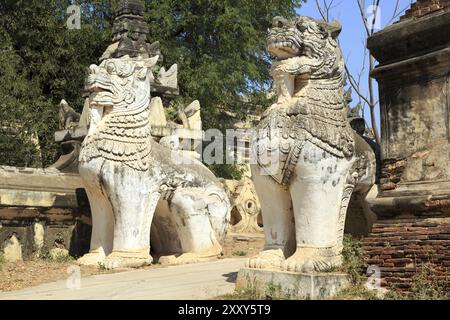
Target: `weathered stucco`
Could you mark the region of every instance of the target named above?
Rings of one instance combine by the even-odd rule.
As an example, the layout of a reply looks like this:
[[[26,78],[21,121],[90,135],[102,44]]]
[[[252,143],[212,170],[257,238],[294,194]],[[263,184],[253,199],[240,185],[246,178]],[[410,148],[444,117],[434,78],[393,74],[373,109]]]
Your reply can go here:
[[[376,78],[379,84],[381,115],[382,149],[382,169],[378,195],[370,198],[371,207],[379,218],[372,233],[364,240],[364,251],[367,263],[381,268],[382,283],[392,287],[407,290],[411,287],[412,278],[426,264],[442,285],[448,279],[450,259],[448,254],[450,247],[450,231],[449,227],[450,203],[450,45],[448,36],[450,32],[450,2],[443,0],[418,0],[407,13],[400,23],[395,24],[373,35],[368,41],[368,47],[379,62],[372,75]]]
[[[450,156],[450,49],[447,36],[450,31],[450,9],[427,15],[419,19],[408,19],[387,28],[368,39],[368,47],[379,62],[373,73],[379,84],[381,115],[382,153],[382,172],[379,197],[373,202],[373,209],[382,215],[389,211],[400,213],[408,210],[408,202],[411,213],[421,211],[430,197],[445,197],[449,195],[450,168],[448,164]],[[401,210],[389,207],[394,199],[397,203],[402,202]],[[443,211],[449,210],[443,206],[438,210]]]

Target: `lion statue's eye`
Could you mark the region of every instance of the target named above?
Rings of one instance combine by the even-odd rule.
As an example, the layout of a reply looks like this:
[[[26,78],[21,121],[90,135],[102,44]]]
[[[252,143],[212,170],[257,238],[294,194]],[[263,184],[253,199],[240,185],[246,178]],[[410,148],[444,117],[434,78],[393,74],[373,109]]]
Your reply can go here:
[[[110,74],[114,74],[116,72],[116,68],[114,64],[115,63],[109,63],[107,66],[107,72]]]

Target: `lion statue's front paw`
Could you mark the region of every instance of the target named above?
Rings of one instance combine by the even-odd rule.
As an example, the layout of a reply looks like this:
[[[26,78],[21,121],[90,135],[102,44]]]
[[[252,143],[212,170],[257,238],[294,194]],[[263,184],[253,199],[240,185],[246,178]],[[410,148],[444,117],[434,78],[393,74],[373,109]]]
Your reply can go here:
[[[197,253],[185,253],[177,255],[161,256],[158,261],[161,265],[180,265],[196,263],[217,260],[221,253],[223,249],[219,246],[217,246],[211,250],[206,251]]]
[[[289,258],[282,264],[281,269],[284,271],[302,273],[325,272],[330,272],[341,266],[342,262],[340,256],[330,257],[322,257],[318,256],[316,257],[306,256],[299,254],[295,254]]]
[[[149,265],[152,263],[153,259],[149,254],[138,253],[128,252],[114,252],[108,256],[105,260],[99,263],[100,266],[108,270],[126,268],[137,268]]]
[[[86,254],[82,257],[77,260],[77,264],[81,265],[90,266],[96,266],[100,263],[105,259],[105,254],[102,252],[97,252],[93,251]]]
[[[275,250],[266,250],[254,257],[249,259],[246,263],[246,268],[261,269],[279,269],[285,259],[283,251],[280,248]]]

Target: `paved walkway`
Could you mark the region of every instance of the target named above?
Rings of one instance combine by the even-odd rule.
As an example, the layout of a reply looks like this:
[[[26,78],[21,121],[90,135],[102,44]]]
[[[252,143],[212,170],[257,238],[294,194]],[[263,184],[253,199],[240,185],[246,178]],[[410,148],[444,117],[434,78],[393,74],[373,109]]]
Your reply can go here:
[[[6,293],[0,293],[0,300],[8,300],[12,299],[25,300],[123,300],[131,299],[136,300],[195,300],[210,299],[222,295],[232,293],[234,289],[234,283],[239,269],[244,265],[245,259],[228,259],[211,262],[163,268],[131,271],[122,273],[99,275],[82,278],[80,290],[73,290],[67,289],[66,281],[60,281],[18,291]]]

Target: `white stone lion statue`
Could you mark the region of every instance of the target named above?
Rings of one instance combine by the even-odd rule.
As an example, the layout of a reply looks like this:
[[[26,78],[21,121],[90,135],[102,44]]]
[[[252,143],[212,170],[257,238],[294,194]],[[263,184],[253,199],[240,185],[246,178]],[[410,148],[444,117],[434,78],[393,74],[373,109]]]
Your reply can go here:
[[[247,268],[272,269],[294,272],[322,272],[339,267],[342,262],[343,237],[348,204],[351,198],[362,201],[375,182],[376,161],[374,152],[364,139],[353,131],[348,120],[343,87],[344,83],[344,63],[342,53],[336,40],[341,30],[339,23],[335,22],[330,24],[307,17],[297,17],[290,21],[277,16],[269,33],[268,50],[274,59],[272,72],[277,92],[278,100],[264,115],[258,127],[258,140],[255,144],[259,163],[252,167],[253,179],[262,207],[266,243],[264,251],[247,262]],[[369,220],[371,213],[363,210]],[[365,207],[361,202],[358,207]]]
[[[193,159],[185,159],[179,165],[182,154],[161,145],[152,139],[149,118],[151,68],[157,63],[158,56],[151,59],[131,58],[126,56],[119,59],[106,59],[99,66],[91,65],[86,87],[90,93],[91,122],[89,132],[81,148],[79,169],[90,201],[93,227],[90,252],[78,260],[79,264],[90,265],[100,264],[107,268],[138,267],[152,263],[151,251],[160,256],[168,256],[170,262],[178,264],[195,262],[216,257],[222,253],[220,242],[224,239],[230,215],[230,204],[223,186],[204,165]]]

